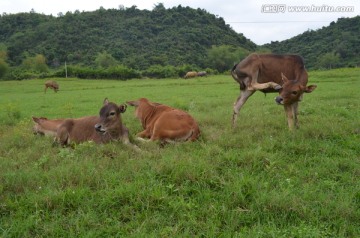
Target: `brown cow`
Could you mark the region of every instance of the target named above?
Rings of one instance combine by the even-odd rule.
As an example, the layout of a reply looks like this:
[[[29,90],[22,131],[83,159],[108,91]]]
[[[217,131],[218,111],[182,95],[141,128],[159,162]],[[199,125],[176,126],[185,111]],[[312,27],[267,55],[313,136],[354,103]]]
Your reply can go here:
[[[159,140],[163,143],[163,142],[186,141],[195,141],[200,136],[200,131],[197,123],[187,112],[167,106],[162,104],[150,102],[147,98],[142,98],[135,101],[128,101],[127,104],[135,107],[135,114],[137,118],[141,121],[142,126],[144,130],[138,133],[137,136],[141,138],[148,138],[152,141]]]
[[[44,135],[49,136],[53,136],[55,137],[57,132],[57,128],[63,123],[65,119],[57,119],[51,120],[45,117],[32,117],[32,118],[35,123],[35,124],[33,127],[33,132],[36,134]]]
[[[50,80],[45,82],[45,86],[44,93],[46,93],[47,89],[48,88],[49,88],[53,89],[55,93],[59,90],[59,86],[57,82]]]
[[[265,93],[272,92],[280,92],[280,96],[276,97],[276,102],[284,106],[288,121],[288,125],[290,130],[298,126],[297,116],[298,112],[298,102],[301,101],[303,93],[310,93],[318,86],[314,85],[306,86],[308,81],[308,76],[302,57],[295,55],[255,54],[250,54],[250,55],[232,68],[231,72],[232,76],[240,85],[240,95],[234,104],[233,120],[232,122],[234,127],[239,112],[242,106],[253,93],[258,90]]]
[[[120,105],[119,106],[114,103],[108,101],[106,97],[103,107],[100,110],[99,116],[90,116],[74,119],[67,119],[58,127],[56,136],[59,143],[64,146],[70,144],[71,142],[78,143],[89,141],[93,141],[96,143],[106,143],[110,141],[115,140],[121,139],[125,144],[130,144],[129,137],[128,138],[129,133],[127,128],[122,124],[121,116],[120,113],[126,112],[126,104]]]
[[[184,77],[185,79],[190,78],[197,77],[198,76],[197,72],[193,71],[189,71],[189,73],[188,71]]]

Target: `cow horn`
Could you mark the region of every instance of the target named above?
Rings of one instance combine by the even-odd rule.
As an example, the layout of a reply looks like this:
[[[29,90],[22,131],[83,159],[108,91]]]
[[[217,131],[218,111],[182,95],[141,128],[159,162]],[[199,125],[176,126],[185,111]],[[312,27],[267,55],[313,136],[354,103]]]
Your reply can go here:
[[[287,82],[288,80],[288,79],[281,71],[281,75],[283,82]]]

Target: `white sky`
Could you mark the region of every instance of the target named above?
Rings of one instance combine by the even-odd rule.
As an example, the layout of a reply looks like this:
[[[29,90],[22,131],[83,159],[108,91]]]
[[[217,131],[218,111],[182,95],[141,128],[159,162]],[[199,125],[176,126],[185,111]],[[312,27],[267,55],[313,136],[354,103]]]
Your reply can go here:
[[[91,0],[62,0],[58,1],[46,0],[0,0],[0,14],[4,13],[8,13],[30,12],[32,8],[38,13],[42,13],[55,16],[60,12],[65,13],[68,11],[74,12],[75,10],[84,11],[93,11],[102,7],[106,9],[113,8],[118,9],[121,4],[126,8],[136,5],[138,9],[145,9],[152,10],[157,3],[163,3],[166,8],[170,8],[180,5],[184,7],[188,6],[195,9],[199,8],[224,19],[236,32],[242,33],[248,38],[257,44],[261,45],[273,41],[281,41],[293,37],[310,29],[315,30],[329,25],[331,21],[335,21],[340,17],[352,17],[360,15],[360,1],[358,0],[295,0],[256,0],[252,1],[232,0],[125,0],[107,0],[103,1]],[[323,7],[324,10],[315,12],[290,12],[290,6],[312,7]],[[348,6],[353,7],[353,11],[349,12],[342,11],[338,12],[330,12],[325,10],[331,7],[335,8],[341,6]],[[273,13],[268,12],[277,10],[271,7],[275,4],[285,6],[283,12]]]

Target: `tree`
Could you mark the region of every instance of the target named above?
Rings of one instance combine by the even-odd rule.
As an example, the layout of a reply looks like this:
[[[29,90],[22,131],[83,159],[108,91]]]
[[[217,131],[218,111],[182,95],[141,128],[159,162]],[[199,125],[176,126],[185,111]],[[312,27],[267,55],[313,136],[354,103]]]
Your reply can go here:
[[[118,63],[114,57],[110,54],[106,53],[108,52],[104,52],[102,53],[98,53],[98,54],[95,60],[96,64],[100,67],[104,68],[108,68],[112,66],[116,66]]]
[[[37,54],[34,58],[34,70],[38,72],[46,72],[48,71],[48,67],[46,63],[46,59],[44,55],[40,54]]]
[[[329,52],[319,57],[319,64],[318,62],[319,67],[321,67],[325,68],[330,69],[337,66],[339,64],[340,60],[340,59],[339,55],[334,53],[335,52]]]
[[[36,56],[32,57],[28,56],[24,59],[22,63],[22,67],[27,70],[32,70],[38,72],[46,72],[48,71],[48,67],[46,63],[46,57],[41,54],[37,54]]]
[[[1,78],[6,74],[9,69],[9,65],[6,63],[4,59],[0,58],[0,78]]]
[[[236,47],[227,45],[223,45],[219,46],[214,46],[210,49],[208,51],[208,63],[209,67],[217,70],[220,72],[224,72],[230,70],[233,65],[238,62],[249,54],[249,51],[246,50],[240,47]]]

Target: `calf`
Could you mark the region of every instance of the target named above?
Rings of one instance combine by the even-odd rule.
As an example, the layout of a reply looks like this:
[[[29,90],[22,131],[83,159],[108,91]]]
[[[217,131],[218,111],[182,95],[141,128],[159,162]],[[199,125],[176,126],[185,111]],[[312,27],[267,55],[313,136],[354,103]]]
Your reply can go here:
[[[141,138],[147,138],[152,141],[159,140],[162,142],[185,141],[195,141],[200,136],[200,131],[197,123],[187,112],[167,106],[162,104],[150,102],[147,98],[142,98],[135,101],[128,101],[127,104],[131,106],[135,106],[135,114],[137,118],[141,121],[142,126],[144,130],[138,133],[137,136]]]
[[[250,55],[232,68],[231,72],[232,76],[240,85],[240,95],[234,104],[234,108],[232,124],[235,126],[237,115],[243,105],[252,94],[259,90],[265,93],[272,92],[280,92],[280,95],[276,99],[276,103],[283,105],[287,116],[289,129],[291,130],[295,127],[298,127],[297,115],[298,113],[298,102],[301,101],[303,93],[310,93],[318,86],[314,85],[306,86],[308,81],[308,75],[304,65],[303,59],[297,55],[285,55],[263,54],[255,54]]]
[[[47,89],[48,88],[49,88],[53,89],[55,93],[59,90],[59,86],[57,82],[50,80],[45,82],[45,86],[44,93],[46,93]]]
[[[44,135],[49,136],[54,136],[55,138],[57,131],[58,127],[63,123],[65,119],[57,119],[49,120],[48,118],[44,117],[32,117],[32,119],[35,123],[33,127],[33,132],[36,134]]]
[[[122,123],[121,116],[120,114],[126,111],[126,104],[120,105],[119,106],[114,103],[107,101],[109,100],[105,98],[103,107],[100,109],[99,116],[90,116],[74,119],[67,119],[58,127],[56,136],[59,143],[63,146],[70,144],[71,142],[78,143],[89,141],[93,141],[96,143],[106,143],[113,140],[122,140],[126,144],[130,144],[129,138],[129,134],[128,130]]]

